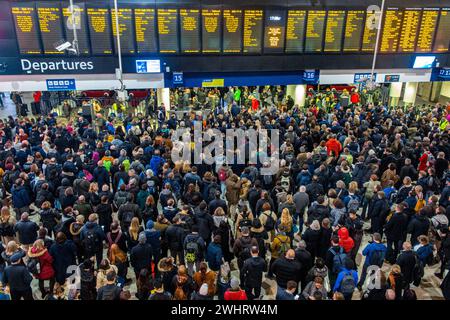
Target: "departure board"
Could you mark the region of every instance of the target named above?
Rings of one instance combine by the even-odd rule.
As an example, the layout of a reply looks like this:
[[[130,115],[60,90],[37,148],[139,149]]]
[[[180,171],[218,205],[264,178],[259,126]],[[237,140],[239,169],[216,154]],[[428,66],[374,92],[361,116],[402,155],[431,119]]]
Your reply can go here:
[[[181,52],[184,53],[200,53],[201,48],[200,33],[200,10],[196,9],[180,9],[180,14]]]
[[[243,53],[261,53],[262,45],[263,19],[263,10],[245,10],[244,13],[243,41]]]
[[[34,4],[28,3],[15,3],[11,8],[12,13],[14,21],[16,31],[16,35],[19,46],[19,50],[21,54],[41,54],[38,35],[38,27],[35,12]]]
[[[135,52],[134,40],[133,15],[131,8],[118,8],[118,19],[119,33],[121,45],[121,54],[134,54]],[[114,45],[117,54],[117,32],[116,21],[115,8],[111,9],[112,30]]]
[[[157,11],[159,42],[159,47],[160,53],[179,53],[178,36],[178,14],[177,9],[158,9]]]
[[[380,52],[385,53],[393,53],[397,51],[398,47],[400,34],[401,30],[403,13],[400,9],[396,8],[388,8],[385,13],[383,20],[384,22],[380,42]]]
[[[242,51],[242,10],[223,10],[223,53],[241,53]]]
[[[78,42],[78,50],[81,55],[86,55],[90,53],[89,47],[89,43],[87,30],[86,15],[85,7],[84,3],[75,3],[73,9],[70,8],[68,3],[64,3],[62,12],[63,12],[64,25],[66,37],[66,41],[73,42],[74,38],[74,27],[76,30],[76,34]]]
[[[330,10],[327,14],[327,21],[326,26],[325,33],[324,52],[340,52],[342,47],[342,40],[344,28],[345,10]]]
[[[63,35],[61,21],[61,12],[60,8],[59,3],[39,2],[37,5],[37,9],[39,25],[39,28],[41,35],[44,53],[45,54],[64,54],[64,51],[59,51],[55,49],[57,43],[63,40]]]
[[[399,52],[414,52],[416,44],[421,13],[421,9],[415,8],[410,9],[406,8],[403,13],[403,22],[400,37],[398,49]]]
[[[279,10],[268,10],[265,13],[264,48],[264,53],[283,53],[284,50],[285,36],[286,14],[285,11]]]
[[[157,51],[156,35],[155,20],[155,9],[151,8],[135,8],[134,11],[135,32],[137,47],[137,53],[156,53]]]
[[[308,12],[308,16],[307,21],[305,43],[305,52],[322,52],[322,46],[324,31],[326,11],[322,10],[313,10]]]
[[[365,19],[363,35],[361,50],[361,51],[366,52],[373,52],[375,48],[377,32],[377,23],[375,19],[374,19],[370,17],[374,17],[373,12],[366,12]]]
[[[443,8],[440,13],[439,22],[437,30],[436,35],[434,46],[434,50],[432,51],[439,52],[449,52],[450,32],[450,8]]]
[[[361,10],[351,10],[347,12],[346,23],[344,35],[344,41],[343,52],[356,52],[360,50],[361,44],[362,35],[364,28],[364,17],[365,11]]]
[[[221,27],[222,23],[221,16],[221,10],[217,9],[203,9],[202,12],[202,53],[221,53]]]
[[[111,37],[111,28],[110,21],[109,10],[105,8],[87,8],[88,20],[89,27],[92,52],[94,55],[99,54],[112,54]]]
[[[437,24],[437,20],[439,15],[439,9],[435,8],[423,8],[422,16],[419,30],[417,43],[416,48],[416,52],[431,52],[432,50],[433,41]]]
[[[286,44],[285,49],[286,53],[299,53],[303,52],[304,48],[303,44],[305,31],[306,10],[289,10],[288,12],[286,32]]]

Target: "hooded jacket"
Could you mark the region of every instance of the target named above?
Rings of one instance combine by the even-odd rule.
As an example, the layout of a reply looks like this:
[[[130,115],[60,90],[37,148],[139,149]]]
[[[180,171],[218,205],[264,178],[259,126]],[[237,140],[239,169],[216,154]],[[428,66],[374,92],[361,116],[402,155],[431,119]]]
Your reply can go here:
[[[256,288],[261,286],[263,272],[265,272],[267,268],[267,264],[265,260],[259,256],[255,257],[252,257],[246,260],[245,261],[241,272],[243,276],[244,282],[244,286],[250,288]]]
[[[339,229],[338,233],[339,239],[339,246],[343,247],[345,252],[348,253],[351,251],[354,246],[354,241],[349,235],[348,229],[344,227],[340,229]]]
[[[35,279],[46,280],[50,279],[55,276],[55,272],[53,268],[53,257],[51,256],[46,248],[39,250],[37,248],[31,247],[28,252],[28,257],[31,258],[35,258],[39,260],[40,267],[40,271],[39,274],[35,275]]]

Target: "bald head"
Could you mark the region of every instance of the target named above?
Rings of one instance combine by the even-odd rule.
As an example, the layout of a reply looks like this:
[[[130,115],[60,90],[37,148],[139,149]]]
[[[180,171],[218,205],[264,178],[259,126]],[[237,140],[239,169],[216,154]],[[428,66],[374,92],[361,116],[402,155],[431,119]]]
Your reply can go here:
[[[409,251],[412,249],[412,245],[411,242],[407,241],[403,243],[403,250],[408,251]]]
[[[293,260],[295,257],[295,251],[293,249],[289,249],[286,253],[286,256],[285,257],[290,260]]]
[[[25,212],[25,214],[24,212],[21,216],[21,220],[26,221],[28,220],[29,216],[29,214]]]

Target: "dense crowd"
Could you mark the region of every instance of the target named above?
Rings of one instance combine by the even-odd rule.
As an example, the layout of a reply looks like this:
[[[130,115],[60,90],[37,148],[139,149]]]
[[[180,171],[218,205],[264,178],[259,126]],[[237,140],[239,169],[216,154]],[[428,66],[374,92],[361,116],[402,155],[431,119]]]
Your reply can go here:
[[[339,94],[333,89],[324,93],[308,92],[306,107],[300,107],[280,88],[231,88],[227,90],[187,90],[180,93],[183,105],[192,108],[199,102],[214,111],[209,114],[187,113],[183,119],[167,115],[162,104],[148,116],[124,116],[124,120],[98,115],[93,123],[82,117],[61,121],[52,115],[0,120],[0,166],[2,206],[0,220],[0,296],[4,299],[35,299],[112,300],[136,298],[142,300],[253,300],[263,298],[262,281],[275,281],[274,292],[265,294],[279,300],[339,300],[357,298],[372,300],[413,300],[426,270],[435,264],[439,266],[435,276],[446,299],[450,299],[450,239],[449,224],[450,212],[449,133],[450,105],[427,108],[388,109],[377,101],[364,99],[355,91]],[[171,160],[171,132],[178,128],[192,128],[198,121],[205,130],[215,128],[223,132],[229,128],[279,129],[280,135],[280,169],[275,175],[261,175],[259,170],[264,164],[193,164]],[[363,239],[372,237],[367,245]]]

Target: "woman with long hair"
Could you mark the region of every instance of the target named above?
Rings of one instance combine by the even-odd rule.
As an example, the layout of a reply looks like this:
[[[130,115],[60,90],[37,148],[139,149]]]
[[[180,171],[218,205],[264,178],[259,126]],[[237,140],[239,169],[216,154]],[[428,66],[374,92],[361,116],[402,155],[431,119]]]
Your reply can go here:
[[[135,295],[139,300],[148,300],[149,297],[152,289],[153,289],[153,286],[151,278],[151,274],[149,270],[147,269],[142,269],[140,272],[138,277],[136,281],[137,291]]]
[[[402,293],[405,288],[405,284],[404,277],[401,271],[401,267],[397,264],[394,264],[392,267],[387,279],[388,288],[394,290],[396,294],[396,300],[401,300],[402,298]]]
[[[88,198],[90,204],[94,210],[94,213],[97,207],[101,202],[101,198],[98,193],[99,189],[98,185],[95,181],[90,184]]]
[[[138,244],[138,239],[139,235],[143,230],[143,228],[140,223],[138,218],[137,217],[133,217],[131,221],[130,227],[129,227],[127,236],[128,240],[128,246],[129,250],[130,250]]]
[[[280,219],[278,220],[277,225],[277,229],[281,226],[283,226],[286,233],[290,238],[292,242],[293,239],[294,232],[293,228],[294,226],[293,219],[290,212],[288,208],[284,208],[281,213]]]
[[[14,216],[13,215],[12,216],[8,207],[5,206],[1,208],[0,221],[0,234],[2,243],[6,245],[7,244],[11,241],[15,239],[14,225],[16,224],[16,220]]]
[[[55,272],[53,266],[53,258],[45,247],[43,240],[39,239],[34,242],[34,244],[28,249],[28,256],[30,259],[34,259],[38,261],[39,265],[38,273],[35,273],[34,276],[39,282],[39,288],[43,299],[47,294],[47,293],[52,292],[55,285]],[[45,289],[45,281],[49,280],[49,292],[47,291]]]
[[[157,217],[158,213],[157,206],[154,198],[152,195],[148,195],[146,199],[143,211],[144,226],[150,220],[151,220],[155,221]]]
[[[110,261],[111,264],[116,266],[117,268],[118,281],[121,285],[125,284],[128,266],[128,258],[125,252],[122,251],[117,244],[112,244],[109,251],[109,255],[108,257]]]

